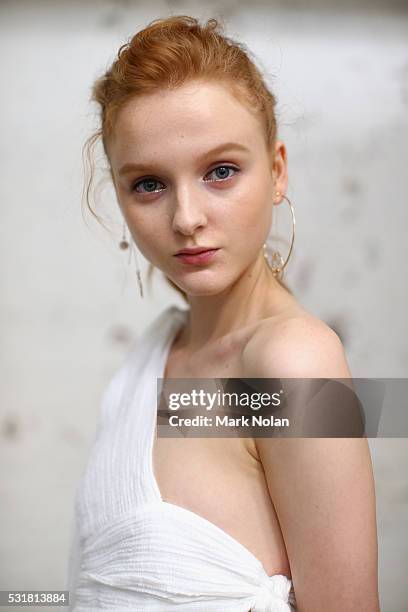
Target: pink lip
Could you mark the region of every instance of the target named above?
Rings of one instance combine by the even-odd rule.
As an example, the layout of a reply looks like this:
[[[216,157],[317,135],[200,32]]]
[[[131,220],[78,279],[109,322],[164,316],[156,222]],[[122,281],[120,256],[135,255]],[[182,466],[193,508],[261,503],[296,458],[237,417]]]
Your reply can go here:
[[[210,261],[215,255],[219,249],[210,249],[212,250],[203,251],[199,253],[195,254],[189,254],[185,253],[177,254],[176,257],[182,262],[187,264],[194,265],[204,264]]]

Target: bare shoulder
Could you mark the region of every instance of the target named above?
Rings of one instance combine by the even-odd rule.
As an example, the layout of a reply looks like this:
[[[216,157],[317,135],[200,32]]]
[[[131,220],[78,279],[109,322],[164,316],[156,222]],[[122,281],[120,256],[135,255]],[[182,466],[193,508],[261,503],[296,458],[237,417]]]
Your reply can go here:
[[[316,612],[342,612],[352,610],[379,612],[378,577],[378,553],[374,480],[369,446],[366,438],[258,437],[255,444],[257,456],[262,465],[270,497],[278,517],[289,559],[298,609]],[[262,321],[248,341],[243,352],[243,368],[247,377],[351,378],[340,337],[326,324],[307,312],[300,312]]]
[[[268,319],[260,323],[247,343],[242,353],[242,363],[243,375],[247,377],[284,377],[350,378],[351,374],[347,361],[343,345],[337,333],[324,322],[307,311],[300,308],[285,315]]]

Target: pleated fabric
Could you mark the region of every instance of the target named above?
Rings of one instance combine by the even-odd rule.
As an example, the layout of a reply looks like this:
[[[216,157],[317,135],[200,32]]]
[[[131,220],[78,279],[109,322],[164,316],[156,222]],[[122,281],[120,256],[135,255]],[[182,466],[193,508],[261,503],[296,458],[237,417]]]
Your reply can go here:
[[[66,588],[70,590],[70,612],[112,611],[159,612],[178,610],[184,612],[296,612],[296,605],[292,581],[283,575],[268,576],[261,562],[244,546],[216,525],[192,511],[163,500],[152,468],[152,455],[157,413],[157,378],[162,378],[172,342],[188,314],[188,310],[170,306],[157,317],[136,340],[123,364],[112,377],[102,397],[96,432],[87,463],[76,490],[73,535],[71,544]]]

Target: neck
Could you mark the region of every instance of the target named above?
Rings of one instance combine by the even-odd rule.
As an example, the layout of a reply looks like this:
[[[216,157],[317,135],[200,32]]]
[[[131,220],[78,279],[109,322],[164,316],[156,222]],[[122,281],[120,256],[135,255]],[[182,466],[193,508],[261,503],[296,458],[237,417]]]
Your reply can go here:
[[[190,310],[186,327],[183,332],[182,342],[192,350],[197,349],[237,329],[255,323],[261,319],[273,316],[294,300],[274,277],[261,252],[257,259],[243,273],[234,283],[225,290],[215,295],[200,296],[188,295]]]

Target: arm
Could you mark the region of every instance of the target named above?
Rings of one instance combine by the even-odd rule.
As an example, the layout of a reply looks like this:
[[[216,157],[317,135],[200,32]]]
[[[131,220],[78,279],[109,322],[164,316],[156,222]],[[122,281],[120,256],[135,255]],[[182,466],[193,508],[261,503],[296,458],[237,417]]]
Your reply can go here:
[[[378,559],[375,492],[371,460],[367,438],[256,438],[256,445],[263,465],[270,495],[279,519],[288,554],[297,604],[299,612],[379,612],[378,583]],[[250,377],[348,378],[350,374],[341,342],[335,332],[318,320],[302,320],[289,321],[280,329],[248,343],[244,357],[246,375]]]

